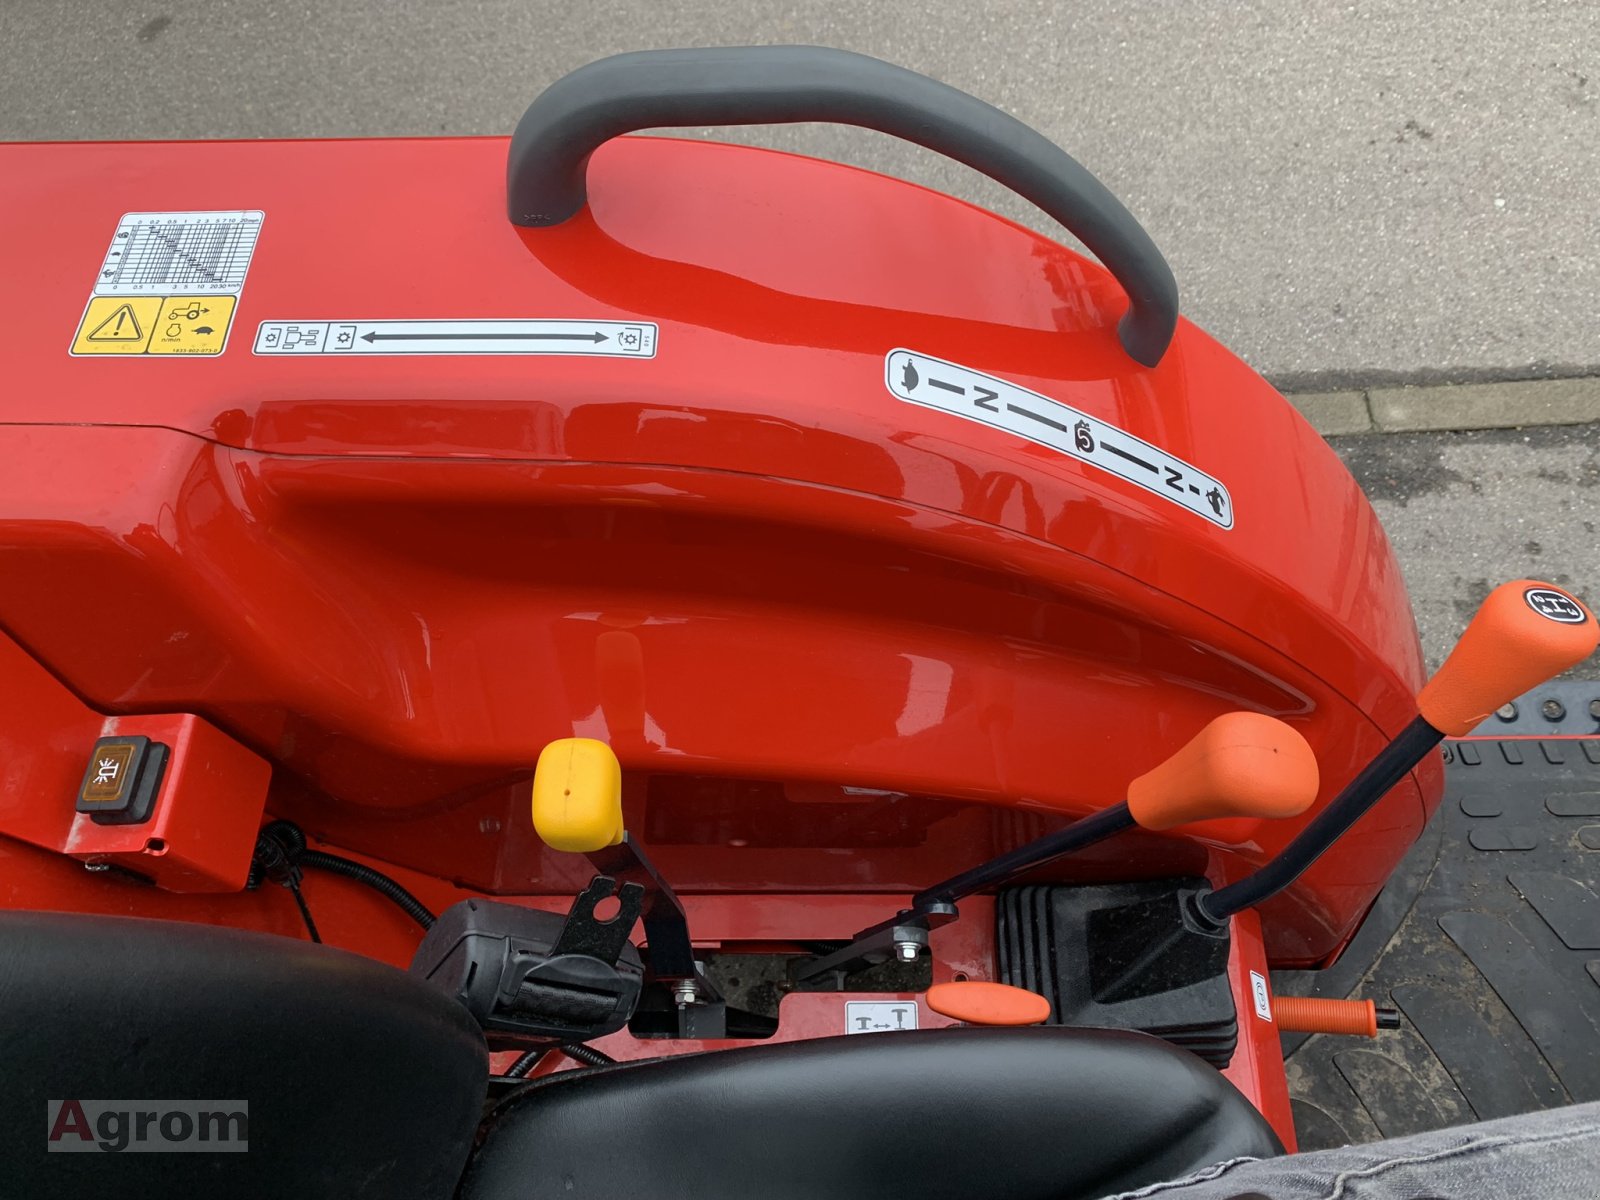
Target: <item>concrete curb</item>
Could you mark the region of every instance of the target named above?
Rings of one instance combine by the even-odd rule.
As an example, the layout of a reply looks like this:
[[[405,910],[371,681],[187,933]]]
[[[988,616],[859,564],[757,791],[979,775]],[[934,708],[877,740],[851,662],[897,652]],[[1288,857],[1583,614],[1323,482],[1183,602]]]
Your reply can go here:
[[[1516,428],[1600,422],[1600,377],[1369,389],[1288,394],[1287,398],[1323,436],[1378,433]]]

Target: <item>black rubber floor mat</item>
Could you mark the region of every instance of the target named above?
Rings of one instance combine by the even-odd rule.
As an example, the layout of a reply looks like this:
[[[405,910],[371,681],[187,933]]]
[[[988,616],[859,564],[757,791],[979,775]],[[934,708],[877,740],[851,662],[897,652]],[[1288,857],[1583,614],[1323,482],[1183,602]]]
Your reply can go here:
[[[1273,981],[1279,994],[1371,998],[1402,1010],[1403,1028],[1369,1040],[1346,1037],[1285,1035],[1292,1104],[1302,1150],[1365,1141],[1600,1098],[1600,737],[1502,740],[1476,738],[1446,743],[1448,792],[1428,830],[1402,864],[1344,957],[1326,972],[1278,972]]]

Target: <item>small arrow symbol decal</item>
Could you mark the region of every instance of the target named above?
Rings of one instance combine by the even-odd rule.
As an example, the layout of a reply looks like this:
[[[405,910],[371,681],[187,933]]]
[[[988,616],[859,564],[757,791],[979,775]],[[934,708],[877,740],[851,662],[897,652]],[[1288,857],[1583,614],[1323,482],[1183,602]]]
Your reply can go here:
[[[361,340],[370,343],[381,341],[412,340],[436,341],[441,340],[466,340],[489,341],[522,340],[548,340],[589,341],[597,344],[608,340],[608,335],[598,331],[589,333],[382,333],[374,331],[362,335]]]

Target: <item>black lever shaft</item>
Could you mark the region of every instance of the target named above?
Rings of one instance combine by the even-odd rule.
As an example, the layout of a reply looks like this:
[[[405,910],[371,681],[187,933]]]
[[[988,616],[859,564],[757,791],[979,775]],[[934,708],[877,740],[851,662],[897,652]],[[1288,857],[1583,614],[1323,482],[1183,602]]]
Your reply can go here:
[[[928,931],[956,919],[956,902],[980,890],[1008,882],[1028,870],[1122,832],[1136,823],[1125,801],[1080,819],[1059,830],[991,859],[915,894],[909,909],[859,932],[845,947],[797,967],[797,980],[857,970],[890,957],[901,944],[926,944]]]
[[[1446,736],[1420,716],[1413,719],[1275,858],[1247,877],[1214,892],[1196,897],[1195,903],[1201,914],[1219,924],[1238,912],[1257,905],[1289,886],[1361,817],[1394,788]]]
[[[1133,827],[1135,822],[1125,801],[1079,819],[1062,829],[988,860],[917,893],[912,902],[912,912],[921,912],[934,903],[952,903],[983,889],[1004,884],[1026,871],[1066,854],[1086,847]]]

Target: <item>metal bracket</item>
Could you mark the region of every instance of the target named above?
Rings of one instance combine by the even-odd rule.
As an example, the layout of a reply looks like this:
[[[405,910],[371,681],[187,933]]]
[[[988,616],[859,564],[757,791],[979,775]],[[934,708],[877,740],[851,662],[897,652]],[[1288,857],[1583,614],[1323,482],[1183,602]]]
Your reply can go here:
[[[911,962],[928,946],[928,932],[958,918],[956,901],[981,889],[1005,884],[1032,868],[1132,827],[1134,822],[1125,802],[1091,815],[921,891],[913,897],[912,907],[892,918],[859,932],[845,948],[803,964],[795,970],[795,981],[805,981],[828,973],[847,974],[898,957]]]
[[[629,935],[641,912],[644,890],[638,883],[629,882],[619,885],[614,878],[602,873],[595,876],[584,890],[575,897],[559,935],[550,952],[551,959],[567,955],[578,955],[593,958],[614,966],[628,943]],[[596,904],[614,894],[618,897],[619,912],[610,921],[601,921],[595,917]]]
[[[636,888],[646,939],[651,979],[667,988],[678,1009],[678,1037],[711,1038],[725,1036],[725,1007],[722,996],[695,959],[685,912],[679,898],[632,836],[625,832],[621,842],[585,855],[609,885],[613,880],[621,884],[620,894]],[[627,934],[634,922],[614,922]],[[589,885],[591,891],[602,881],[599,877]]]
[[[921,907],[901,912],[896,916],[860,932],[848,945],[827,955],[804,962],[795,969],[794,979],[804,981],[831,973],[848,974],[897,958],[909,962],[928,948],[930,931],[952,922],[960,915],[954,903],[933,901]]]

